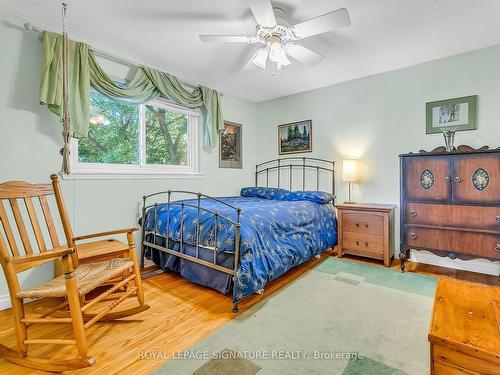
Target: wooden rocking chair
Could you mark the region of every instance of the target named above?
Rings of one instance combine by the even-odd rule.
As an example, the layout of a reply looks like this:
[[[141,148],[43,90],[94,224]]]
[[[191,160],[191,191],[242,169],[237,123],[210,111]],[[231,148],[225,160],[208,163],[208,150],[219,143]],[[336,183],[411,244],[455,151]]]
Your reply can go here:
[[[136,255],[133,234],[136,228],[131,228],[78,237],[74,237],[71,228],[57,176],[51,175],[52,184],[33,184],[15,181],[0,184],[0,260],[8,285],[11,302],[18,347],[17,351],[0,344],[0,357],[17,364],[39,370],[56,372],[87,367],[95,363],[94,358],[87,356],[88,348],[86,330],[98,321],[110,321],[126,317],[146,310],[150,307],[145,304],[139,268]],[[128,247],[121,257],[96,263],[79,264],[78,256],[74,248],[74,240],[99,237],[120,233],[127,234]],[[44,284],[22,291],[16,274],[57,259],[62,262],[64,274]],[[41,358],[27,355],[28,344],[76,345],[79,355],[72,359],[55,359]],[[28,338],[28,328],[35,324],[71,324],[74,339],[52,338]],[[42,314],[31,318],[25,315],[23,299],[62,298],[61,303]],[[60,244],[48,200],[54,194],[61,223],[65,234],[67,245]],[[111,311],[120,303],[133,296],[138,299],[138,306],[118,311]],[[84,298],[86,294],[106,284],[106,289],[89,301]],[[42,213],[46,226],[45,235],[37,216],[37,211]],[[29,219],[32,229],[30,237],[22,216]],[[18,236],[14,235],[13,227],[9,222],[9,217],[14,219],[18,232]],[[9,216],[3,202],[7,200],[12,212]],[[53,248],[48,249],[45,240],[48,235]],[[16,242],[16,238],[20,238],[24,252]],[[30,238],[35,240],[38,251],[32,246]],[[21,210],[23,200],[26,210]]]

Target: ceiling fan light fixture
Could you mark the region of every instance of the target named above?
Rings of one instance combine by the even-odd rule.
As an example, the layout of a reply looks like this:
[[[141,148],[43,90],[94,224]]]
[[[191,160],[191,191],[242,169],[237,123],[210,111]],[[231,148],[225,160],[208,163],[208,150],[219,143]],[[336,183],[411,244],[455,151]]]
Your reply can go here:
[[[279,65],[281,65],[283,67],[287,66],[291,64],[291,62],[288,58],[286,54],[284,53],[282,57],[281,61],[279,61]]]
[[[287,66],[288,64],[289,66],[289,63],[284,65],[279,64],[281,63],[276,63],[276,69],[279,70]]]
[[[269,59],[273,62],[277,63],[279,67],[283,67],[289,65],[290,63],[285,51],[280,43],[275,42],[271,44],[270,48]]]
[[[257,66],[260,68],[265,69],[266,65],[266,62],[268,58],[269,52],[269,47],[266,46],[261,48],[257,50],[252,58],[252,62]]]
[[[298,61],[309,65],[313,65],[319,62],[324,56],[297,43],[298,40],[325,33],[335,29],[351,25],[349,14],[346,8],[338,9],[313,18],[295,25],[291,25],[287,22],[285,13],[282,8],[274,6],[270,0],[248,0],[249,6],[257,24],[255,34],[249,35],[199,35],[202,42],[243,43],[262,44],[261,48],[256,51],[245,65],[244,70],[250,70],[254,65],[266,70],[267,59],[271,60],[273,72],[290,64],[289,56]]]
[[[281,50],[282,52],[281,44],[278,42],[273,42],[271,43],[270,44],[270,48],[269,59],[274,62],[278,62],[281,56]]]

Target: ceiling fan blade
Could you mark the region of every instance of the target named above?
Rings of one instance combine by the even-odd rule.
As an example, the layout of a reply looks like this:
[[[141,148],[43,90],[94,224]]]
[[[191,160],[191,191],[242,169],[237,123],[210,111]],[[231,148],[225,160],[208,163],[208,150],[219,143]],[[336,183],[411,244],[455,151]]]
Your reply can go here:
[[[350,18],[348,12],[346,8],[342,8],[337,10],[312,19],[298,24],[292,27],[295,35],[298,39],[304,38],[316,35],[333,30],[334,29],[349,26],[351,23]]]
[[[273,9],[270,0],[249,0],[249,6],[258,24],[265,27],[273,27],[277,24]]]
[[[226,35],[199,35],[200,40],[203,42],[209,42],[230,43],[255,43],[255,38],[248,36]]]
[[[317,63],[325,57],[299,44],[291,43],[286,45],[285,49],[287,54],[288,55],[301,62],[305,63],[309,65],[313,65]]]

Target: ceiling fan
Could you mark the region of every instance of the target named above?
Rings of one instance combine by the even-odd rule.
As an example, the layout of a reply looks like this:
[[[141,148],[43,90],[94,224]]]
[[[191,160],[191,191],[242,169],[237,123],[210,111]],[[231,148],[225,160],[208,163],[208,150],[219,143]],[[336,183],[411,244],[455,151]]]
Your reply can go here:
[[[253,55],[244,68],[249,69],[255,65],[265,70],[268,59],[273,64],[273,68],[280,69],[290,64],[289,56],[301,62],[311,65],[318,63],[324,56],[323,56],[295,42],[299,40],[330,31],[334,29],[349,26],[351,22],[347,9],[343,8],[325,14],[293,26],[289,25],[285,18],[285,13],[280,7],[273,7],[270,0],[248,0],[249,6],[257,22],[255,35],[198,35],[202,42],[208,42],[263,44]]]

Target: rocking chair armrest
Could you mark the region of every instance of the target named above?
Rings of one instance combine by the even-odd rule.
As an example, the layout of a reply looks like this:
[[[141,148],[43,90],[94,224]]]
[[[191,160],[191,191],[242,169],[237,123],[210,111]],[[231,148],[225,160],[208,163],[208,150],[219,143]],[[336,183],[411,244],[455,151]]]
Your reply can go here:
[[[90,239],[98,237],[102,237],[111,235],[120,234],[130,233],[134,232],[138,230],[138,228],[134,227],[129,227],[131,228],[126,228],[97,233],[79,236],[73,238],[74,241],[78,241],[83,240]]]
[[[73,254],[74,252],[74,248],[62,247],[57,247],[50,250],[35,254],[31,254],[22,256],[15,256],[9,257],[5,260],[14,264],[30,263],[42,260],[51,259],[57,258]]]

